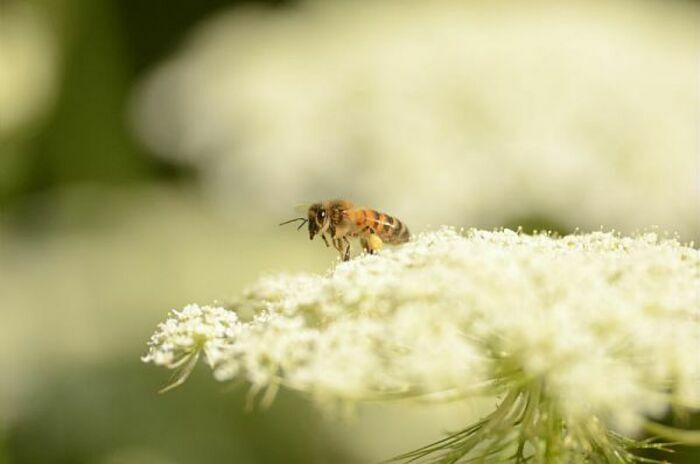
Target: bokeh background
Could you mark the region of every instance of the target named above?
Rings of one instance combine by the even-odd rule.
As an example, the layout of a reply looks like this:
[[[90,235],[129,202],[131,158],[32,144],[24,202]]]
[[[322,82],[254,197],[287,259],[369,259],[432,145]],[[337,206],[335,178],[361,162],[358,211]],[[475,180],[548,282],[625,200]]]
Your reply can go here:
[[[698,132],[698,67],[700,3],[688,0],[530,1],[438,1],[0,0],[0,463],[364,463],[411,449],[479,415],[493,400],[446,406],[369,405],[327,418],[296,394],[282,394],[269,410],[246,411],[245,386],[221,386],[199,369],[185,386],[164,396],[155,394],[169,374],[138,362],[150,334],[169,309],[196,302],[228,301],[260,274],[282,271],[323,272],[335,261],[336,255],[292,228],[280,230],[275,223],[297,216],[296,205],[340,196],[402,217],[415,233],[440,224],[470,227],[518,227],[563,233],[602,228],[632,233],[655,227],[689,241],[700,239]],[[682,449],[672,462],[698,462],[697,450]]]

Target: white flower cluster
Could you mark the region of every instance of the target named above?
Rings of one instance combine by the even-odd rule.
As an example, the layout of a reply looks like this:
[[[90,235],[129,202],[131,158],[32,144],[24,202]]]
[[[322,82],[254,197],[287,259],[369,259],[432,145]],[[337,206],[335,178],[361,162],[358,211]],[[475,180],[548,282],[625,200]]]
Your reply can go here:
[[[524,217],[544,217],[564,227],[598,228],[601,224],[630,232],[654,224],[692,238],[699,236],[696,141],[697,5],[683,2],[569,1],[564,9],[557,1],[485,3],[437,0],[428,2],[404,1],[305,2],[296,9],[223,14],[204,24],[180,52],[146,79],[137,99],[136,126],[144,141],[159,154],[194,165],[204,175],[206,188],[230,209],[234,199],[279,210],[287,197],[293,203],[324,199],[331,190],[364,203],[377,198],[420,225],[459,221],[483,228],[517,222]],[[399,179],[410,188],[392,188]]]
[[[171,368],[178,368],[199,351],[203,351],[209,363],[212,364],[221,356],[221,352],[228,340],[235,339],[240,331],[241,325],[236,314],[223,308],[207,306],[201,307],[195,304],[186,306],[183,310],[173,310],[167,320],[159,325],[157,332],[153,334],[149,342],[150,351],[141,359],[145,362],[150,362]]]
[[[659,416],[669,405],[700,406],[700,363],[697,356],[700,340],[700,251],[650,233],[633,238],[600,232],[555,238],[547,235],[530,236],[506,230],[494,232],[474,230],[463,232],[445,228],[420,235],[406,245],[338,264],[328,275],[277,276],[262,278],[230,309],[190,306],[159,326],[144,360],[171,367],[185,354],[202,349],[218,380],[246,379],[256,390],[280,385],[312,393],[318,400],[339,399],[355,400],[430,395],[436,398],[451,398],[476,392],[503,392],[521,385],[542,385],[542,393],[570,425],[594,416],[615,429],[636,432],[645,416]]]

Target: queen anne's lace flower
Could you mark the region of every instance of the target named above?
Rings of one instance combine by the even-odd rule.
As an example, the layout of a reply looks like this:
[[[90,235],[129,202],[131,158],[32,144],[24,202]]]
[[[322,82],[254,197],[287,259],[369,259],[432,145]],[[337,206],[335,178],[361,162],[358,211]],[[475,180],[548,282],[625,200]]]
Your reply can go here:
[[[338,264],[327,276],[280,276],[263,278],[229,309],[189,306],[162,324],[151,340],[145,361],[176,368],[184,357],[203,351],[218,380],[246,379],[256,391],[281,385],[307,392],[322,401],[426,396],[447,399],[479,392],[506,395],[495,414],[450,443],[452,452],[475,453],[474,434],[481,433],[478,443],[500,443],[505,451],[552,462],[575,462],[607,446],[624,454],[627,442],[613,431],[635,435],[648,420],[664,414],[670,406],[692,407],[700,405],[699,321],[700,251],[650,233],[634,238],[601,232],[556,238],[546,235],[530,236],[509,231],[489,232],[473,230],[463,233],[447,228],[421,235],[403,246]]]
[[[159,325],[157,330],[150,339],[148,353],[142,357],[142,361],[164,366],[173,369],[182,368],[182,375],[170,386],[176,386],[184,381],[197,361],[200,352],[204,352],[208,365],[215,366],[221,360],[224,349],[228,357],[230,341],[240,336],[242,324],[239,322],[237,314],[220,307],[202,306],[192,304],[179,311],[174,309],[167,320]]]

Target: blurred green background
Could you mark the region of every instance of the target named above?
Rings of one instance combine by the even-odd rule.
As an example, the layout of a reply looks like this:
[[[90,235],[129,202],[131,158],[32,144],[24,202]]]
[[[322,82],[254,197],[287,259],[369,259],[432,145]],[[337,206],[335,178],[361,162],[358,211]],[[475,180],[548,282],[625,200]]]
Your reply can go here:
[[[698,216],[697,69],[699,3],[685,0],[582,2],[401,2],[165,0],[0,0],[0,379],[0,463],[338,463],[371,462],[417,446],[465,422],[489,405],[477,402],[449,408],[361,407],[355,419],[325,418],[297,394],[282,394],[269,410],[245,412],[245,386],[221,386],[199,369],[185,386],[161,397],[155,393],[169,373],[139,363],[147,339],[169,310],[193,302],[228,301],[263,272],[325,271],[337,258],[331,251],[276,223],[294,216],[296,204],[341,196],[398,215],[417,233],[432,225],[550,229],[561,233],[602,227],[630,232],[658,225],[687,241],[700,239]],[[700,455],[684,449],[672,462],[693,462]]]

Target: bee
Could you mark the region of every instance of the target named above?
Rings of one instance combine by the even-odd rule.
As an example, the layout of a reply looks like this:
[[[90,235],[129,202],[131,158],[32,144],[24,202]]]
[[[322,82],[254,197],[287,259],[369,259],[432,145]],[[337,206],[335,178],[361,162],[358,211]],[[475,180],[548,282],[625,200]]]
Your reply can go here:
[[[308,224],[309,239],[313,240],[319,234],[328,248],[330,244],[327,235],[328,234],[334,247],[340,254],[343,261],[350,260],[350,239],[359,238],[364,251],[373,255],[381,249],[384,243],[395,245],[407,242],[411,236],[409,230],[403,222],[387,214],[368,208],[355,207],[349,200],[333,200],[312,204],[308,209],[306,218],[302,217],[292,219],[279,224],[283,225],[298,221],[302,221],[297,230]]]

